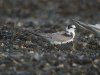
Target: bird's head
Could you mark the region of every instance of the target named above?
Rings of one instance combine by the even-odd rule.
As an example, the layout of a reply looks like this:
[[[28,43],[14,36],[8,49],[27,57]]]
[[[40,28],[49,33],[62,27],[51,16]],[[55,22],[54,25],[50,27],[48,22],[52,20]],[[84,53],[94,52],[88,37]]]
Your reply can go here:
[[[75,25],[68,25],[66,28],[66,34],[69,35],[73,35],[71,36],[75,35],[75,31],[76,27]]]

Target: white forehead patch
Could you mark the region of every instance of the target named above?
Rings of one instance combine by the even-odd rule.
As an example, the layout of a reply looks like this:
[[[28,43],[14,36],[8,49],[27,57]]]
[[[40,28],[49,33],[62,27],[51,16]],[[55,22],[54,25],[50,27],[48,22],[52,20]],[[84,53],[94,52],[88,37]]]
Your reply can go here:
[[[76,28],[76,26],[74,25],[71,26],[74,28]]]

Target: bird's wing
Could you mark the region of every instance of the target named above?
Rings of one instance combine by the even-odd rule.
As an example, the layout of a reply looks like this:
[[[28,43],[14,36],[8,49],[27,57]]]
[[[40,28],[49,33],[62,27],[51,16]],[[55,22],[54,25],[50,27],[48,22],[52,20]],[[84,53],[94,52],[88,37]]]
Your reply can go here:
[[[43,36],[46,39],[51,42],[51,44],[64,44],[68,42],[71,42],[72,40],[71,40],[73,38],[72,36],[65,36],[65,35],[61,34],[65,32],[56,32],[56,33],[40,33],[41,36]],[[71,41],[70,40],[71,40]]]

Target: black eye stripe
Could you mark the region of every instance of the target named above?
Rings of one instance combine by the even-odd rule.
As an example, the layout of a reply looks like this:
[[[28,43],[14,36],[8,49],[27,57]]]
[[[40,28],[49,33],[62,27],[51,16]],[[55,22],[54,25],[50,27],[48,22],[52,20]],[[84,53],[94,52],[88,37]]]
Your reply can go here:
[[[72,28],[72,26],[70,25],[68,25],[68,29]]]

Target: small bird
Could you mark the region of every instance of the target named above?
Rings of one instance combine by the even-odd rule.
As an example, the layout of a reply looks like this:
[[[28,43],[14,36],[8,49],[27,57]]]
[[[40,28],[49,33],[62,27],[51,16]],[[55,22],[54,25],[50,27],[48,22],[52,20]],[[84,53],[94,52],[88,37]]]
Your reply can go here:
[[[78,21],[74,19],[73,18],[73,22],[76,23],[74,24],[80,27],[84,28],[90,31],[95,34],[95,36],[99,38],[100,40],[100,24],[93,25],[89,24],[86,24],[80,21]]]
[[[73,41],[75,36],[75,30],[76,26],[74,25],[71,25],[67,26],[65,31],[58,32],[54,33],[39,33],[39,35],[43,37],[49,41],[50,41],[51,44],[59,45],[69,43]]]

